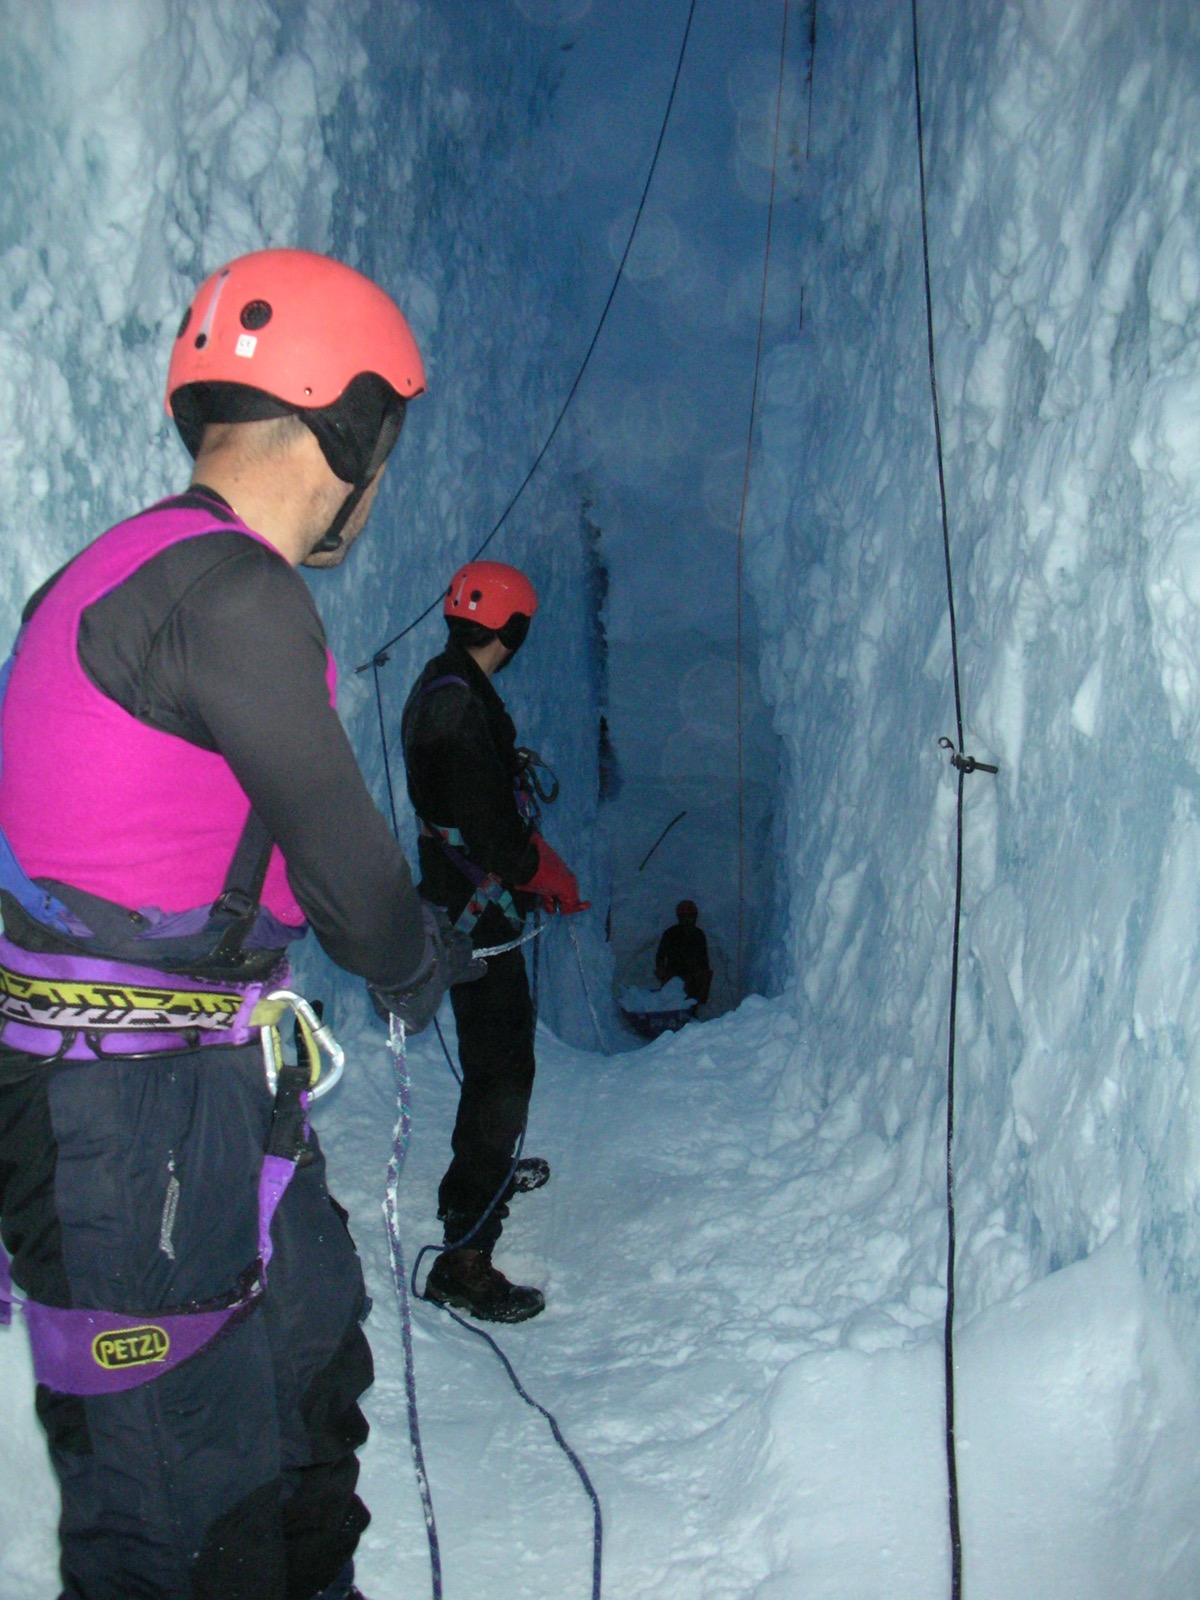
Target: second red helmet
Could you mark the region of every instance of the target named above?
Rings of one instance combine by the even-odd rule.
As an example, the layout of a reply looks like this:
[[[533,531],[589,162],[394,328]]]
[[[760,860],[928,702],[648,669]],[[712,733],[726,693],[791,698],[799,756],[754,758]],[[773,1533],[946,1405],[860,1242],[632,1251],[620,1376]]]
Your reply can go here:
[[[478,559],[466,564],[454,574],[444,597],[443,614],[447,619],[458,618],[473,622],[498,633],[516,614],[532,619],[537,609],[537,595],[532,583],[519,569],[503,563]]]

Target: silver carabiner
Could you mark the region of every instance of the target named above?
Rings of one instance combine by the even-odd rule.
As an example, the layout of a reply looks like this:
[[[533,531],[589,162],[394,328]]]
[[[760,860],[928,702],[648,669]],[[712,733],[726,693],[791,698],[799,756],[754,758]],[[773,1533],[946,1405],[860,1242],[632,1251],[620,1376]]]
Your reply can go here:
[[[256,1005],[250,1019],[252,1024],[260,1026],[265,1071],[270,1092],[276,1093],[279,1071],[283,1062],[278,1026],[285,1008],[291,1010],[306,1038],[311,1039],[317,1048],[318,1060],[322,1051],[330,1060],[329,1070],[312,1083],[307,1091],[310,1103],[322,1097],[339,1082],[344,1073],[345,1054],[328,1024],[322,1022],[307,999],[294,990],[282,988],[266,993]]]

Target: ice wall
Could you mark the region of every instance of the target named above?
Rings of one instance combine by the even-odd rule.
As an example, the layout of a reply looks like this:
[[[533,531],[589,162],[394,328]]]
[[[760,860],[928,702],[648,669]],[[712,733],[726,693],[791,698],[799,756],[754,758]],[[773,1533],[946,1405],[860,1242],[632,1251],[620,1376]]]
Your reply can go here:
[[[972,8],[926,0],[920,8],[933,301],[968,754],[999,762],[1000,774],[967,779],[963,957],[958,1037],[960,1197],[966,1313],[1119,1234],[1136,1245],[1150,1281],[1172,1290],[1182,1330],[1194,1331],[1200,1246],[1196,1209],[1198,815],[1200,282],[1196,181],[1200,23],[1186,0],[1144,9],[1109,0],[988,0]],[[770,356],[754,529],[753,585],[764,620],[764,680],[789,752],[791,925],[781,959],[830,1094],[868,1082],[880,1133],[924,1137],[932,1182],[943,1132],[956,780],[936,740],[956,732],[925,330],[910,8],[821,4],[813,86],[813,144],[804,197],[805,332]]]
[[[320,249],[327,241],[335,174],[324,152],[320,123],[366,63],[353,34],[354,5],[293,7],[288,28],[262,0],[188,8],[161,0],[117,0],[100,8],[83,0],[49,0],[34,7],[6,0],[0,10],[0,159],[0,476],[3,528],[0,580],[5,633],[10,633],[24,595],[91,535],[179,482],[187,460],[161,410],[166,358],[182,309],[198,276],[237,251],[284,241]]]
[[[522,47],[504,7],[465,14],[453,7],[312,0],[209,0],[197,7],[174,0],[50,0],[36,7],[0,1],[0,519],[0,634],[11,640],[24,598],[44,577],[105,526],[187,481],[188,460],[161,408],[169,345],[195,282],[222,261],[245,250],[284,244],[331,251],[377,275],[411,316],[428,365],[430,390],[413,408],[365,539],[344,569],[312,584],[342,666],[341,709],[382,807],[388,809],[373,676],[351,670],[438,596],[451,571],[482,543],[533,460],[569,380],[560,353],[562,314],[571,294],[550,254],[560,237],[536,182],[536,133],[553,89],[542,48]],[[525,739],[571,775],[563,804],[546,825],[602,900],[606,864],[593,847],[598,713],[589,665],[581,497],[570,463],[550,458],[488,554],[526,566],[542,594],[543,611],[521,664],[503,681]],[[433,619],[396,647],[380,677],[401,832],[410,851],[414,838],[395,733],[408,684],[445,635]],[[548,941],[545,1013],[569,1036],[591,1030],[570,945]],[[302,957],[302,976],[349,1005],[353,991],[313,949]],[[534,688],[548,679],[577,685],[571,700]],[[599,937],[584,930],[585,945],[603,975]]]

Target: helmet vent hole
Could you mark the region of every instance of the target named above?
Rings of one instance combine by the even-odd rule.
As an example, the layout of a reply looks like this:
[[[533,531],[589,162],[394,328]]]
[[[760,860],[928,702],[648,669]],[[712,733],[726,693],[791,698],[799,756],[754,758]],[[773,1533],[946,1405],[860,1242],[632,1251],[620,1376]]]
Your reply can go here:
[[[471,602],[475,604],[481,601],[483,597],[482,590],[476,589],[472,591],[470,598]]]
[[[208,342],[208,334],[202,331],[196,337],[194,343],[196,349],[201,350],[205,348]]]
[[[271,305],[263,299],[256,299],[247,303],[242,309],[240,316],[241,325],[248,331],[256,331],[266,326],[273,314]]]
[[[189,305],[185,310],[176,336],[177,339],[182,338],[190,323],[193,308]]]

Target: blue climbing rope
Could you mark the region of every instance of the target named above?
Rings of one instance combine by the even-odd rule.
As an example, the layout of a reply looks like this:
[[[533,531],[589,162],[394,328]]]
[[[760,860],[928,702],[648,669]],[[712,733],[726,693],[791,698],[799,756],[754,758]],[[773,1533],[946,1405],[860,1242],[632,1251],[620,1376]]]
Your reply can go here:
[[[483,1339],[493,1350],[504,1367],[518,1395],[545,1418],[556,1442],[571,1463],[591,1503],[593,1514],[592,1600],[601,1600],[603,1521],[599,1498],[582,1461],[566,1439],[554,1415],[526,1391],[507,1356],[493,1337],[485,1330],[470,1323],[448,1307],[442,1305],[442,1309],[463,1329]]]
[[[405,1360],[405,1382],[410,1442],[429,1546],[433,1600],[443,1600],[440,1548],[431,1492],[423,1455],[416,1392],[410,1293],[417,1299],[425,1299],[417,1288],[417,1273],[425,1255],[447,1247],[426,1245],[418,1253],[408,1282],[398,1224],[398,1189],[411,1135],[411,1082],[403,1024],[393,1015],[389,1020],[389,1045],[397,1072],[398,1106],[383,1207],[392,1273],[398,1298]],[[593,1508],[592,1600],[601,1600],[603,1521],[598,1495],[581,1460],[565,1437],[555,1416],[525,1389],[506,1354],[490,1334],[466,1321],[448,1307],[438,1306],[461,1327],[485,1340],[497,1355],[520,1398],[545,1418],[556,1442],[576,1472]],[[515,1174],[526,1135],[523,1128],[506,1178],[473,1228],[455,1247],[465,1246],[494,1210]],[[439,1024],[437,1031],[448,1062],[453,1067]]]

